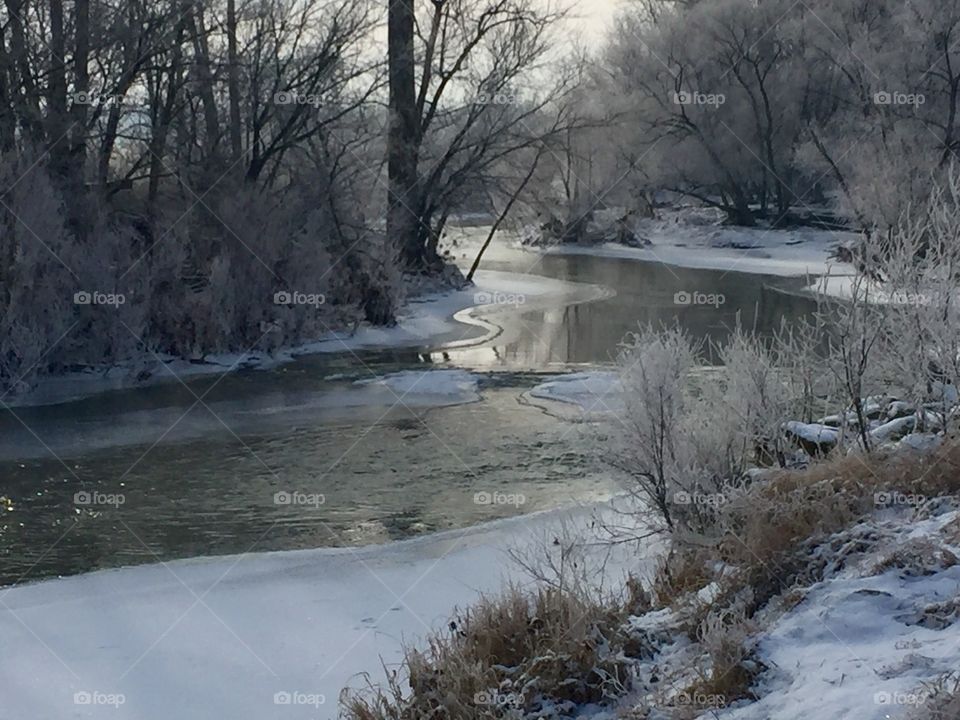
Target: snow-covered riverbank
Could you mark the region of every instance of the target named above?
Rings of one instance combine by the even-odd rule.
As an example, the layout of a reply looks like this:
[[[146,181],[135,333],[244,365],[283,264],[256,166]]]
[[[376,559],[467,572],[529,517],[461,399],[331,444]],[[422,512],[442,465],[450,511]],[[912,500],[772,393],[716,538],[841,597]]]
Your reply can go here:
[[[918,521],[902,517],[864,526],[884,539],[879,549],[857,559],[832,578],[801,591],[803,600],[779,618],[773,610],[771,623],[757,639],[757,657],[768,669],[759,689],[760,701],[718,712],[714,717],[730,720],[767,720],[773,718],[856,718],[860,720],[884,720],[922,711],[925,705],[932,706],[936,681],[956,671],[960,660],[960,629],[957,589],[960,585],[960,568],[946,547],[939,556],[931,552],[944,528],[958,523],[957,511]],[[933,720],[949,716],[929,714]]]
[[[344,686],[362,687],[364,671],[375,681],[382,679],[381,659],[391,667],[400,660],[402,645],[445,627],[454,607],[469,605],[483,593],[497,592],[506,580],[525,580],[518,567],[507,558],[508,548],[549,544],[565,526],[588,526],[594,507],[538,514],[388,545],[354,549],[322,549],[191,560],[94,573],[0,590],[0,634],[5,640],[0,670],[0,687],[6,688],[0,717],[18,719],[108,718],[112,720],[187,720],[280,718],[322,720],[337,718],[337,695]],[[608,581],[616,580],[624,564],[615,559],[608,567]],[[633,552],[625,555],[634,568],[642,562]]]
[[[67,402],[102,392],[185,380],[206,375],[220,375],[241,369],[271,369],[305,356],[326,353],[353,353],[373,349],[431,347],[452,348],[480,345],[497,336],[502,329],[497,320],[505,314],[591,300],[604,296],[608,291],[599,287],[513,272],[479,271],[474,286],[458,291],[428,294],[410,302],[401,314],[397,325],[390,328],[362,326],[352,333],[335,332],[320,340],[271,354],[257,353],[207,355],[201,364],[171,357],[153,356],[126,365],[43,378],[34,390],[18,395],[0,396],[2,403],[10,408]]]
[[[749,228],[724,225],[716,213],[703,209],[684,208],[676,210],[658,209],[658,218],[636,220],[634,229],[638,237],[650,243],[644,247],[631,247],[616,243],[593,245],[566,244],[531,248],[531,252],[543,252],[552,254],[585,255],[628,259],[693,269],[705,269],[786,277],[820,276],[830,271],[843,276],[852,272],[852,266],[832,260],[831,256],[839,245],[851,246],[859,237],[857,233],[808,227],[781,229],[758,227]]]

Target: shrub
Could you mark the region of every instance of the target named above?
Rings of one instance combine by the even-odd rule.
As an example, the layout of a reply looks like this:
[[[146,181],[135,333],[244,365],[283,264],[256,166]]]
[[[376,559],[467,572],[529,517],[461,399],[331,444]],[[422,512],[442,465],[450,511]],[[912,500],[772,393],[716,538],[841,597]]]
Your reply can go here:
[[[380,321],[389,321],[399,299],[403,283],[384,238],[353,221],[356,210],[347,208],[332,180],[321,173],[284,189],[271,190],[226,177],[199,200],[174,192],[166,193],[155,215],[145,216],[136,193],[106,201],[89,193],[72,198],[69,213],[44,159],[27,149],[0,157],[0,188],[6,189],[0,211],[0,389],[25,391],[38,376],[72,370],[103,370],[132,359],[157,355],[197,360],[210,353],[266,351],[318,339],[334,329],[356,324],[374,301]],[[77,301],[78,292],[124,299],[111,305]],[[304,302],[278,302],[283,293],[309,299]]]
[[[520,711],[530,711],[544,704],[582,704],[619,696],[629,681],[629,663],[618,650],[622,647],[624,611],[619,605],[606,605],[569,591],[546,587],[531,594],[513,586],[499,597],[485,598],[468,610],[457,613],[449,626],[449,632],[430,637],[425,651],[407,650],[402,672],[410,691],[405,693],[399,672],[388,675],[386,690],[371,688],[365,692],[344,692],[341,699],[348,720],[472,720],[513,717]]]

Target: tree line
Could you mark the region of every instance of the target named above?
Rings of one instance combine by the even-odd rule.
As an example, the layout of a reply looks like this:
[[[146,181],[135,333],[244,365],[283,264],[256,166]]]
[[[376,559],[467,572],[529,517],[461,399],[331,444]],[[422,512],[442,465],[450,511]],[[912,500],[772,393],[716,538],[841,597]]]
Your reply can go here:
[[[0,368],[0,382],[21,387],[39,373],[112,364],[143,355],[200,359],[212,352],[270,350],[363,321],[391,324],[405,292],[404,274],[435,274],[444,267],[438,243],[449,217],[465,210],[501,208],[556,134],[577,124],[564,98],[574,90],[574,74],[558,61],[556,35],[563,11],[533,0],[442,0],[384,3],[369,0],[5,0],[0,8]],[[403,54],[392,50],[399,13],[406,36]],[[274,301],[304,295],[324,299],[308,306]],[[125,298],[105,312],[92,300],[102,296]],[[539,73],[536,95],[521,84]],[[397,153],[398,126],[404,128],[404,151]],[[398,156],[414,159],[397,171]]]

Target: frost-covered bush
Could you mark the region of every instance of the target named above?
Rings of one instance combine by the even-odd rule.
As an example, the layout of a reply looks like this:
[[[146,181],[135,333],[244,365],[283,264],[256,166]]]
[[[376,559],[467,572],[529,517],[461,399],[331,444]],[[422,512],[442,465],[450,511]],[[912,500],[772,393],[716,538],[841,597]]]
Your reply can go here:
[[[620,378],[624,400],[624,412],[617,417],[615,428],[617,442],[612,461],[636,483],[632,488],[644,504],[657,513],[668,529],[673,530],[678,522],[673,495],[686,489],[694,453],[685,430],[693,418],[691,409],[696,403],[689,381],[690,372],[697,366],[698,348],[689,336],[678,329],[658,331],[650,326],[628,336],[623,342],[619,358]]]
[[[166,256],[157,256],[161,279],[150,294],[160,311],[156,313],[158,336],[168,339],[163,351],[180,356],[196,356],[215,351],[272,349],[285,344],[322,336],[339,323],[347,291],[343,283],[350,275],[332,270],[331,223],[303,197],[285,198],[286,202],[263,206],[272,199],[252,187],[240,187],[233,193],[215,198],[208,211],[199,211],[183,222],[174,242],[183,249],[172,268]],[[151,254],[143,262],[151,268],[155,259]],[[169,278],[171,271],[181,278]]]
[[[934,413],[944,428],[955,411],[960,380],[960,225],[960,176],[954,171],[945,183],[937,187],[921,212],[907,215],[894,235],[878,249],[882,260],[881,272],[887,303],[885,309],[889,351],[885,357],[887,373],[891,378],[897,378],[905,399]]]
[[[0,157],[0,188],[5,188],[0,209],[0,388],[6,392],[26,390],[39,375],[80,370],[105,370],[120,364],[139,374],[144,360],[153,366],[172,358],[200,359],[209,353],[267,351],[319,338],[334,329],[356,324],[372,306],[381,320],[390,320],[399,300],[402,280],[382,237],[365,230],[354,205],[343,203],[331,181],[322,175],[278,191],[226,179],[199,199],[188,194],[166,194],[154,218],[139,216],[136,194],[109,203],[91,193],[72,197],[69,210],[64,206],[64,192],[41,157],[27,151]]]
[[[727,342],[716,349],[724,367],[707,367],[699,347],[680,330],[646,327],[626,338],[619,359],[625,410],[612,423],[615,447],[610,461],[628,477],[628,488],[649,512],[652,528],[701,534],[711,528],[727,494],[743,484],[748,467],[757,464],[786,465],[786,446],[782,430],[784,423],[802,411],[807,398],[789,381],[782,344],[766,341],[737,327]]]
[[[823,368],[832,380],[844,411],[841,415],[850,431],[843,434],[868,452],[874,449],[875,440],[869,432],[871,423],[877,421],[872,396],[891,395],[913,410],[918,431],[943,431],[955,418],[960,382],[960,186],[960,178],[955,170],[945,181],[936,186],[925,203],[904,213],[897,226],[887,234],[865,238],[856,252],[857,273],[853,277],[823,279],[825,284],[843,282],[843,301],[822,300],[818,320],[824,336]]]
[[[58,193],[49,179],[41,160],[25,149],[21,155],[8,154],[0,158],[0,187],[3,191],[0,213],[0,386],[6,390],[22,388],[62,337],[71,328],[73,293],[77,278],[63,258],[70,255],[70,238],[64,227],[62,203]]]

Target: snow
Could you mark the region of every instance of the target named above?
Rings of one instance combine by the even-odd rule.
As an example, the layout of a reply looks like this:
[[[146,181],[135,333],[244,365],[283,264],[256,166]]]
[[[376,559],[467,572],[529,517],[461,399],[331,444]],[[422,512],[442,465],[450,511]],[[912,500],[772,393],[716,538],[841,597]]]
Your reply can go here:
[[[602,294],[600,289],[555,279],[519,273],[481,270],[477,272],[473,286],[463,290],[440,294],[432,294],[410,302],[400,316],[397,326],[390,328],[365,327],[352,334],[332,333],[330,337],[295,349],[290,353],[295,356],[327,352],[340,352],[371,348],[412,347],[435,343],[441,337],[445,348],[479,345],[495,337],[500,329],[496,324],[486,321],[485,317],[535,308],[554,306],[564,296],[576,291],[590,289],[597,297]]]
[[[439,398],[430,405],[457,404],[479,400],[478,385],[478,375],[460,369],[439,369],[426,371],[414,370],[401,371],[372,379],[355,381],[355,385],[366,386],[381,386],[388,389],[393,402],[387,398],[386,405],[393,405],[397,397],[406,398],[410,396],[424,398]]]
[[[266,370],[275,368],[303,356],[325,353],[349,353],[372,348],[437,347],[449,348],[480,345],[498,335],[501,327],[494,321],[498,315],[555,306],[572,297],[578,300],[602,297],[606,291],[598,287],[519,273],[480,270],[475,277],[475,285],[464,290],[429,294],[412,301],[402,310],[396,326],[389,328],[362,326],[352,333],[331,332],[328,337],[272,353],[208,354],[200,364],[169,356],[146,357],[137,362],[119,366],[71,373],[61,376],[43,378],[36,388],[20,395],[0,397],[5,406],[18,407],[63,403],[110,390],[138,387],[208,375],[217,375],[247,368]],[[148,368],[153,373],[147,380],[137,381],[137,375]],[[504,298],[515,302],[498,302]]]
[[[936,433],[912,433],[904,437],[895,444],[896,449],[905,448],[919,452],[927,452],[936,448],[943,442],[943,436]]]
[[[791,421],[784,424],[784,429],[789,433],[809,442],[817,444],[835,444],[839,439],[840,432],[838,428],[832,427],[817,423],[804,423],[797,421]]]
[[[830,255],[837,245],[850,245],[858,237],[857,233],[834,231],[809,227],[800,227],[788,229],[752,228],[719,225],[715,219],[704,218],[701,211],[684,209],[675,211],[659,210],[659,219],[644,219],[635,223],[638,234],[651,242],[650,247],[634,248],[614,243],[591,246],[564,245],[551,247],[546,252],[561,254],[583,254],[657,262],[692,269],[708,269],[789,277],[825,274],[830,271],[841,273],[853,273],[852,266],[832,261]]]
[[[892,306],[903,305],[929,305],[935,295],[894,289],[879,282],[868,280],[862,277],[858,278],[853,272],[831,271],[831,273],[820,278],[806,288],[806,292],[842,300],[852,300],[855,295],[871,304]]]
[[[871,720],[901,717],[924,699],[922,684],[932,682],[940,675],[957,670],[960,653],[960,621],[938,631],[912,622],[917,612],[929,604],[956,598],[960,580],[960,564],[925,576],[912,577],[895,568],[870,577],[860,577],[861,572],[850,571],[815,585],[801,604],[780,618],[759,640],[759,658],[772,669],[757,703],[716,713],[722,720],[767,720],[771,718],[853,718]],[[957,512],[902,526],[910,538],[922,538],[934,534],[937,528],[957,517]]]
[[[879,442],[885,442],[892,439],[902,437],[908,434],[916,425],[916,416],[906,416],[892,420],[872,429],[869,433],[872,439]]]
[[[443,630],[455,606],[463,607],[502,587],[507,579],[523,581],[524,577],[506,555],[508,547],[538,546],[570,524],[586,527],[595,509],[577,508],[526,516],[378,547],[307,550],[200,559],[105,571],[4,589],[0,594],[0,635],[5,639],[0,671],[4,719],[56,720],[90,718],[150,720],[277,719],[331,720],[337,717],[337,695],[344,686],[364,687],[361,673],[368,672],[372,681],[382,681],[381,657],[389,666],[399,662],[403,642],[415,642],[431,630]],[[74,704],[75,693],[89,693],[99,704]]]
[[[590,370],[560,375],[537,385],[527,393],[531,397],[565,403],[577,406],[584,415],[615,413],[623,410],[622,392],[618,372],[603,370]]]

